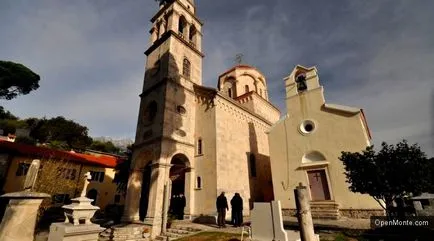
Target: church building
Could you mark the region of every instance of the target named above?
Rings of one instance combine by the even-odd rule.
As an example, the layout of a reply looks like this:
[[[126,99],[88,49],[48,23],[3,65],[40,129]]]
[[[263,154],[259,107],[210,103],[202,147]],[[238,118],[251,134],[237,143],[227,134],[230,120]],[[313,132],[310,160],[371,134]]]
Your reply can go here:
[[[243,199],[244,215],[248,215],[253,202],[269,201],[273,200],[273,192],[267,131],[280,119],[280,112],[269,100],[266,77],[254,67],[239,64],[220,75],[216,81],[217,88],[206,87],[202,85],[202,62],[204,55],[202,51],[202,23],[195,14],[196,8],[193,0],[175,0],[171,1],[161,1],[159,10],[152,19],[150,46],[146,51],[147,58],[143,88],[140,98],[140,107],[125,209],[123,220],[129,222],[142,221],[153,226],[152,233],[159,233],[169,205],[168,198],[182,193],[186,199],[184,218],[193,219],[201,215],[216,216],[216,198],[221,192],[225,192],[228,201],[238,192]]]
[[[316,217],[337,219],[341,216],[360,218],[366,218],[372,215],[384,215],[381,207],[373,198],[368,195],[357,194],[350,191],[346,182],[345,170],[343,164],[339,159],[342,151],[351,152],[360,152],[370,145],[371,135],[362,109],[326,103],[324,99],[323,88],[320,84],[316,67],[306,68],[298,65],[285,80],[287,114],[275,124],[269,133],[270,154],[274,192],[274,199],[280,200],[285,215],[291,215],[295,213],[296,208],[293,190],[301,183],[309,189],[310,193],[312,216]]]
[[[143,87],[140,96],[140,106],[130,174],[123,218],[124,223],[142,221],[152,227],[151,235],[159,234],[166,219],[171,196],[183,194],[185,198],[184,218],[193,220],[200,216],[216,216],[216,197],[224,191],[229,202],[236,192],[243,198],[243,215],[248,216],[253,203],[280,200],[286,213],[295,210],[293,190],[300,181],[311,188],[312,208],[321,210],[315,214],[334,217],[342,215],[361,216],[379,211],[379,205],[369,196],[351,193],[346,183],[342,164],[338,159],[341,151],[360,151],[370,144],[370,134],[362,110],[325,103],[316,69],[298,66],[285,81],[286,91],[287,115],[281,120],[279,110],[270,102],[266,77],[257,69],[251,66],[239,64],[222,73],[216,80],[216,88],[202,86],[202,63],[204,56],[202,49],[202,23],[196,14],[196,7],[193,0],[160,1],[160,8],[151,21],[149,46],[145,52],[147,57]]]

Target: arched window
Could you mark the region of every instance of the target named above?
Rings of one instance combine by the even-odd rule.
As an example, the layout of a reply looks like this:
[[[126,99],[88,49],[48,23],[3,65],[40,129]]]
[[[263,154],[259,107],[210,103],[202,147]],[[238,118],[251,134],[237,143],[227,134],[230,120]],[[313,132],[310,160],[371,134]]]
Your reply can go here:
[[[245,85],[245,93],[248,93],[249,91],[249,86],[247,85]]]
[[[186,58],[184,58],[183,63],[183,74],[185,77],[190,78],[191,69],[191,65],[189,60]]]
[[[178,31],[181,36],[183,36],[183,35],[185,31],[184,31],[187,24],[186,18],[184,16],[180,16],[179,21],[178,27]]]
[[[193,24],[190,26],[189,37],[190,38],[188,38],[191,43],[194,43],[194,38],[197,32],[197,31],[194,25]]]
[[[202,149],[203,145],[202,147],[203,142],[202,144],[202,140],[200,137],[197,142],[197,153],[198,155],[202,155],[203,154],[202,150],[203,151]]]
[[[230,88],[228,88],[228,93],[229,97],[232,97],[232,89]]]
[[[197,176],[196,181],[196,187],[197,189],[201,189],[202,187],[202,181],[200,176]]]
[[[252,152],[249,157],[250,171],[251,177],[256,177],[256,158],[254,154]]]
[[[156,116],[157,110],[157,105],[156,101],[153,101],[149,103],[145,110],[144,117],[145,125],[147,125],[152,124],[152,123]]]
[[[295,80],[297,84],[297,88],[298,92],[302,92],[307,90],[306,78],[306,74],[304,73],[302,73],[297,75]]]

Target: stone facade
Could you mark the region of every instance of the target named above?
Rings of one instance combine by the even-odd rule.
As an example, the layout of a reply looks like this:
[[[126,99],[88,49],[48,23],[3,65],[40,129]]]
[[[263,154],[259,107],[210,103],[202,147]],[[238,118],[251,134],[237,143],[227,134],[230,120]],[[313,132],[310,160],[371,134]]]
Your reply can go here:
[[[362,109],[324,103],[323,88],[320,84],[316,68],[306,68],[298,65],[285,80],[286,92],[287,115],[274,125],[269,134],[270,155],[272,166],[272,174],[275,199],[281,200],[283,209],[295,209],[293,190],[300,182],[310,187],[311,205],[318,204],[322,208],[328,206],[331,210],[318,210],[324,212],[333,213],[334,219],[340,216],[365,217],[371,213],[379,213],[383,210],[376,201],[368,195],[357,194],[350,191],[346,182],[343,163],[339,159],[342,151],[359,152],[365,149],[370,143],[370,134]]]
[[[135,222],[142,220],[151,227],[152,237],[159,236],[167,207],[162,206],[169,197],[164,194],[165,187],[170,188],[170,196],[181,193],[186,196],[185,218],[216,215],[215,201],[220,192],[225,191],[229,202],[236,191],[240,193],[244,201],[244,214],[249,216],[249,206],[255,201],[271,201],[273,197],[269,156],[267,131],[280,117],[280,111],[269,102],[266,79],[257,69],[244,65],[238,65],[221,75],[216,89],[202,86],[202,60],[203,56],[201,48],[202,24],[195,14],[195,5],[193,1],[184,0],[166,1],[152,19],[150,46],[146,52],[147,58],[134,148],[133,157],[123,220],[127,222]],[[230,96],[225,87],[231,83],[238,86]]]
[[[218,77],[217,88],[202,87],[202,23],[197,17],[194,1],[188,0],[163,1],[158,12],[152,19],[150,45],[146,52],[147,58],[133,156],[123,221],[134,222],[142,220],[151,227],[151,237],[161,234],[169,197],[182,193],[186,196],[185,218],[216,216],[215,200],[221,192],[225,192],[229,202],[235,192],[240,193],[244,201],[244,215],[248,215],[253,202],[281,200],[283,208],[290,209],[295,205],[292,190],[300,180],[306,183],[306,170],[326,170],[331,197],[339,204],[329,203],[324,205],[346,209],[368,208],[373,209],[379,207],[368,197],[348,192],[342,172],[343,167],[337,159],[341,151],[359,151],[369,143],[369,133],[362,112],[357,109],[324,104],[323,94],[315,69],[297,68],[286,81],[288,112],[291,118],[287,117],[279,122],[280,112],[269,100],[266,78],[259,70],[247,65],[236,65]],[[301,71],[307,75],[307,92],[299,96],[294,78]],[[314,138],[310,138],[308,132],[298,129],[306,119],[311,126],[318,127]],[[286,148],[281,147],[281,143],[288,143]],[[270,153],[274,159],[270,162]]]

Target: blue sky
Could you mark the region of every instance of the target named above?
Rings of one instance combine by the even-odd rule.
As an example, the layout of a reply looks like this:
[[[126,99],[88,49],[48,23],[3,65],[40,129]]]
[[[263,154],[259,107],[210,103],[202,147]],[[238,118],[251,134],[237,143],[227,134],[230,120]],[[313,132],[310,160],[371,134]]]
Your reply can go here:
[[[228,0],[210,1],[196,0],[198,14],[205,24],[203,44],[205,54],[203,79],[206,86],[216,87],[218,75],[233,66],[236,53],[244,53],[245,63],[258,67],[266,76],[272,102],[285,113],[283,78],[289,74],[296,64],[318,67],[321,84],[325,87],[326,102],[364,108],[376,144],[382,141],[394,143],[404,138],[412,143],[418,142],[426,153],[434,156],[434,30],[433,1],[411,0],[340,0],[326,1],[304,0]],[[144,73],[145,51],[148,46],[150,24],[149,20],[159,7],[154,0],[73,0],[40,0],[36,1],[16,0],[0,0],[0,59],[20,62],[31,68],[41,76],[40,88],[27,96],[22,96],[10,101],[0,100],[1,105],[20,117],[65,116],[89,127],[91,136],[134,137],[137,120],[140,93]]]

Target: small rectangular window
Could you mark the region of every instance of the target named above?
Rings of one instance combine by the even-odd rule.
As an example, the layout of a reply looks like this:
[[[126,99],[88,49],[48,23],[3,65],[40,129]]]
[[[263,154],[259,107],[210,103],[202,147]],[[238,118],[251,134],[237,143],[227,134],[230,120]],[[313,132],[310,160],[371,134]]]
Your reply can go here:
[[[196,189],[201,189],[202,187],[202,180],[200,176],[199,175],[196,179]]]
[[[78,172],[74,169],[64,168],[57,168],[57,172],[56,176],[57,178],[61,178],[71,180],[75,180],[76,176],[76,172]]]
[[[20,163],[19,163],[17,168],[16,175],[17,176],[23,176],[27,175],[28,170],[30,166],[30,165],[31,164],[22,162]]]
[[[199,139],[197,143],[197,154],[200,155],[202,154],[202,139]]]
[[[70,201],[70,199],[69,194],[56,194],[52,196],[52,203],[55,204],[64,204]]]
[[[100,172],[99,181],[100,182],[102,183],[104,181],[105,173],[104,172]]]
[[[90,171],[91,175],[92,176],[91,181],[100,182],[102,183],[104,180],[105,173],[104,172]]]

